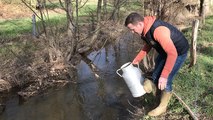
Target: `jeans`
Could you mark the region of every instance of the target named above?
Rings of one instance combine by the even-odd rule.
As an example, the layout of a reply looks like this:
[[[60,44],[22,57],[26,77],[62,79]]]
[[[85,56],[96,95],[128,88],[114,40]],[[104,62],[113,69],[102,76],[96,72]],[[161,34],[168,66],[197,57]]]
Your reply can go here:
[[[173,68],[170,74],[169,73],[167,84],[165,89],[167,92],[171,92],[172,90],[172,82],[174,77],[184,62],[187,56],[187,53],[184,54],[179,56],[178,56],[175,63]],[[152,75],[152,79],[155,84],[158,85],[158,80],[164,67],[166,60],[167,57],[165,56],[163,56],[159,54],[155,60],[155,68]]]

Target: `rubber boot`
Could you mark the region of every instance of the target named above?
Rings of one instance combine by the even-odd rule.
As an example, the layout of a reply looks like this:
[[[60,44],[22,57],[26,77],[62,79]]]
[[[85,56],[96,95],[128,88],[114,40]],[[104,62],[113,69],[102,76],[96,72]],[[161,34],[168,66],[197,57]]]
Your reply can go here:
[[[172,93],[170,92],[162,91],[162,93],[160,103],[158,107],[148,113],[149,116],[158,116],[166,112],[167,106],[172,95]]]
[[[149,79],[145,79],[144,84],[143,86],[145,91],[147,92],[145,93],[151,93],[152,92],[155,97],[156,95],[156,87],[154,83],[150,80]]]

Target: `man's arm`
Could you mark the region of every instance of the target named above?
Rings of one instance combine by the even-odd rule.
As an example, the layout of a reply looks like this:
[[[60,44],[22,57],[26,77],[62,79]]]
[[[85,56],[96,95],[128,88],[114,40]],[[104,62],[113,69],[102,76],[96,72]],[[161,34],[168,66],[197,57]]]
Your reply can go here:
[[[177,52],[176,47],[175,47],[173,42],[170,37],[170,31],[167,27],[163,26],[159,26],[161,27],[157,27],[154,32],[154,36],[155,40],[159,42],[159,43],[162,47],[166,53],[167,55],[167,57],[165,65],[161,74],[161,77],[168,78],[169,75],[171,71],[172,70],[177,58]]]
[[[158,88],[162,90],[166,87],[167,81],[167,79],[174,66],[175,63],[178,55],[177,52],[176,47],[175,47],[173,42],[170,37],[170,33],[171,34],[169,29],[168,28],[164,26],[159,26],[161,27],[157,27],[154,32],[154,36],[155,40],[159,42],[159,43],[162,47],[166,53],[167,55],[166,62],[163,69],[161,73],[161,75],[159,79]]]
[[[137,55],[134,59],[132,63],[133,64],[139,64],[139,63],[144,57],[151,49],[151,48],[152,47],[147,44],[145,44],[143,48]]]

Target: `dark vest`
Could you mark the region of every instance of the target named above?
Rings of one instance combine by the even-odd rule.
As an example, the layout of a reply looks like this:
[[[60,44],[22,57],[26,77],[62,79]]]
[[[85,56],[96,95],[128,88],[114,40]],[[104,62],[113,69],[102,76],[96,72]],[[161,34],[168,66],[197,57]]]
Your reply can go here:
[[[158,53],[162,55],[165,55],[166,57],[166,53],[165,52],[159,43],[155,40],[153,36],[154,32],[155,29],[160,26],[164,26],[168,28],[170,30],[171,34],[170,38],[171,38],[176,48],[178,55],[178,56],[183,54],[187,53],[188,49],[189,49],[189,45],[187,40],[184,36],[182,32],[181,32],[176,28],[172,25],[168,23],[164,22],[160,20],[155,20],[155,21],[151,27],[150,29],[145,36],[144,38],[142,34],[142,37],[141,38],[146,41],[146,43],[150,45],[154,48],[155,48]]]

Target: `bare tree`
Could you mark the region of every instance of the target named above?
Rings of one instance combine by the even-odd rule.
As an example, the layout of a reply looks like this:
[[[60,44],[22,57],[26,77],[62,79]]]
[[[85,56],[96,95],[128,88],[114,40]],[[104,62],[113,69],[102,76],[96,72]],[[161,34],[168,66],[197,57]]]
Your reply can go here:
[[[97,11],[97,20],[99,23],[101,16],[101,12],[102,4],[102,0],[98,0]]]
[[[103,14],[105,20],[107,17],[107,0],[103,0]]]
[[[87,38],[90,39],[91,39],[88,45],[87,45],[82,48],[78,49],[79,54],[80,53],[84,53],[90,50],[91,50],[91,49],[94,45],[94,43],[98,40],[98,36],[100,32],[101,28],[101,15],[102,11],[101,13],[102,5],[102,0],[98,0],[96,15],[96,25],[94,22],[95,20],[94,13],[90,12],[90,16],[92,19],[92,25],[93,23],[92,28],[93,32],[89,35],[93,35],[92,36]]]
[[[67,27],[68,38],[71,42],[71,46],[69,48],[67,52],[68,54],[66,59],[67,59],[68,62],[71,58],[73,54],[74,55],[76,49],[77,43],[76,31],[78,30],[78,27],[76,29],[74,23],[73,11],[72,6],[73,8],[71,0],[65,0],[65,9],[67,17],[67,23],[68,29]],[[78,21],[78,9],[76,9],[77,20],[75,21]],[[78,8],[78,0],[76,0],[76,5]],[[62,1],[60,0],[59,0],[61,4],[62,6]],[[77,25],[78,26],[78,23],[76,23]]]
[[[46,44],[49,55],[49,61],[54,64],[57,63],[64,63],[68,62],[75,53],[76,47],[77,45],[76,28],[74,21],[75,21],[73,15],[73,8],[71,0],[66,0],[63,2],[60,0],[59,1],[62,8],[66,13],[67,19],[67,38],[62,38],[60,34],[61,34],[57,26],[53,27],[51,25],[47,25],[51,22],[49,22],[49,17],[48,10],[46,7],[46,1],[44,0],[37,0],[37,4],[39,4],[39,5],[38,9],[40,14],[39,15],[31,5],[24,0],[21,1],[27,6],[27,7],[31,9],[36,16],[37,18],[41,20],[44,36],[39,37],[44,40],[44,44]],[[67,46],[65,47],[60,45],[63,43],[67,43]]]
[[[207,3],[206,2],[208,1],[204,0],[200,0],[200,4],[199,15],[200,16],[202,20],[202,24],[205,24],[205,20],[206,12]]]
[[[110,19],[115,21],[116,20],[119,18],[120,2],[120,0],[115,0],[114,3],[114,8],[112,13]]]
[[[101,10],[102,6],[101,8],[102,2],[102,0],[98,0],[97,11],[97,22],[96,29],[91,39],[91,41],[89,45],[92,46],[94,44],[98,37],[99,31],[100,33],[101,26],[100,21],[101,23]]]
[[[200,0],[200,7],[199,12],[199,16],[203,16],[201,15],[204,14],[204,6],[205,0]]]

